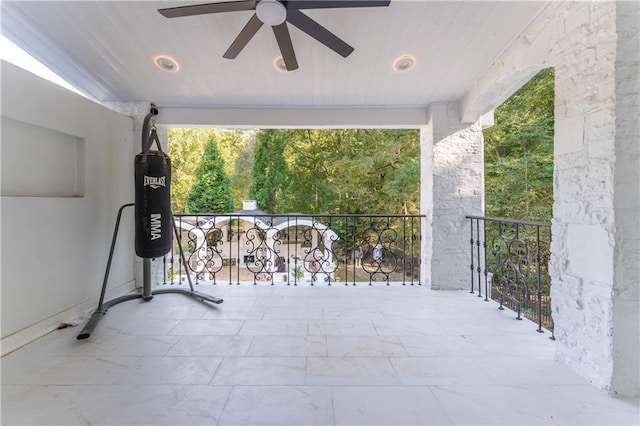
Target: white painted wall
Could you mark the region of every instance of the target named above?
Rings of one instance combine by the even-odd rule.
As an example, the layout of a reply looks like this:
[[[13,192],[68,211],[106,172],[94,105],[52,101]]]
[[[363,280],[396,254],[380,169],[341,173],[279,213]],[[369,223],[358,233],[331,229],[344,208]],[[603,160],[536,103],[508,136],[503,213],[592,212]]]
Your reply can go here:
[[[95,309],[101,286],[117,211],[120,205],[133,201],[133,158],[132,154],[133,124],[130,118],[110,110],[8,63],[2,62],[1,79],[2,152],[10,154],[2,156],[3,194],[5,170],[15,170],[16,163],[8,166],[7,162],[18,162],[18,167],[28,169],[42,182],[43,194],[20,196],[20,188],[1,198],[1,316],[2,353],[6,353],[52,329],[61,322],[72,318],[83,311]],[[133,289],[133,211],[125,211],[111,272],[109,289],[116,293]],[[77,153],[77,176],[72,178],[60,168],[74,167],[68,162],[55,162],[58,149],[66,144],[67,139],[82,147]],[[55,192],[69,185],[60,178],[78,182],[82,190],[75,196]],[[38,147],[26,158],[24,145]],[[38,138],[37,143],[32,142],[35,134]],[[50,181],[62,182],[53,186]]]

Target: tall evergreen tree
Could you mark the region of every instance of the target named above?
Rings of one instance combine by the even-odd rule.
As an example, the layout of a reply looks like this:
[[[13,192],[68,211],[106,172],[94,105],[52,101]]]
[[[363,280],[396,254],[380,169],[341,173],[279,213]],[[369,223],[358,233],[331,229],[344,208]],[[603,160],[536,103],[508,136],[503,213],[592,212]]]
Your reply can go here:
[[[195,172],[195,181],[188,194],[186,202],[187,211],[191,213],[223,213],[233,211],[233,203],[231,192],[230,181],[224,169],[224,161],[220,155],[217,146],[216,137],[211,135],[205,146],[204,152],[200,162]]]
[[[286,131],[276,130],[268,130],[260,130],[257,135],[257,140],[254,153],[254,159],[252,167],[252,183],[249,192],[249,198],[256,200],[260,209],[272,213],[283,213],[283,207],[280,201],[283,193],[288,189],[289,179],[289,171],[284,155],[286,139]]]
[[[186,203],[186,199],[190,189],[195,181],[195,171],[204,149],[204,145],[206,140],[205,133],[208,129],[197,129],[173,128],[168,130],[168,154],[171,159],[172,167],[171,194],[171,199],[172,211],[175,213],[182,213],[187,212]]]

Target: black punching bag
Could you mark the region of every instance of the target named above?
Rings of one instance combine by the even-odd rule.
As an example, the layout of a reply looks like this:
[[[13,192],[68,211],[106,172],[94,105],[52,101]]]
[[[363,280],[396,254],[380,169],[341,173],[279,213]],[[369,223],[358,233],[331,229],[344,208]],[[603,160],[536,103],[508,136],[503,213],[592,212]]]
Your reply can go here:
[[[163,256],[171,250],[172,242],[172,216],[170,198],[171,165],[169,157],[163,152],[155,130],[153,128],[143,151],[135,157],[135,250],[137,255],[142,258],[155,258]],[[152,142],[156,142],[158,150],[151,150]]]

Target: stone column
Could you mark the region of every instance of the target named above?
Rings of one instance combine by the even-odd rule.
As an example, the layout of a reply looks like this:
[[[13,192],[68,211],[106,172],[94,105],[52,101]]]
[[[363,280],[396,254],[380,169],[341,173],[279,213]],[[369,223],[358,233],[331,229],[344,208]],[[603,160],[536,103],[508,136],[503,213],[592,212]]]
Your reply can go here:
[[[615,226],[613,276],[613,364],[611,391],[613,395],[636,397],[640,396],[640,119],[640,32],[640,2],[617,2],[616,24],[618,36],[617,45],[615,96],[616,100],[615,141],[614,202]]]
[[[423,129],[422,141],[421,212],[427,215],[427,229],[423,237],[423,267],[426,271],[425,283],[432,289],[461,290],[470,288],[470,225],[466,215],[482,215],[484,210],[483,194],[484,186],[484,165],[482,129],[479,123],[470,124],[462,123],[457,104],[443,104],[432,105],[429,109],[429,125]]]
[[[557,33],[558,59],[556,70],[554,201],[553,236],[551,250],[550,270],[552,281],[551,292],[557,344],[556,357],[590,380],[597,387],[621,396],[638,396],[639,373],[638,368],[639,339],[638,332],[640,241],[639,207],[640,201],[639,179],[640,159],[638,120],[638,79],[639,71],[638,48],[638,2],[581,3],[569,3],[555,14],[555,18],[574,25],[556,26],[571,33]]]

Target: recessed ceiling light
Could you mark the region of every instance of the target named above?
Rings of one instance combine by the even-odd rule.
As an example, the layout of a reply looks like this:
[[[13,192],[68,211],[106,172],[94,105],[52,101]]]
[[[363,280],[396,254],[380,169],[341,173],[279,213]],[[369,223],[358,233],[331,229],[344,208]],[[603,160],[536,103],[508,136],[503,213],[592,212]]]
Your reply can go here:
[[[287,69],[286,65],[282,56],[277,56],[273,62],[275,69],[281,72],[288,72]]]
[[[176,60],[169,56],[165,55],[159,55],[154,58],[154,62],[157,67],[164,71],[171,72],[177,72],[179,69],[179,65]]]
[[[402,55],[394,60],[393,65],[393,69],[397,72],[404,72],[408,71],[414,67],[416,61],[414,57],[410,55]]]

